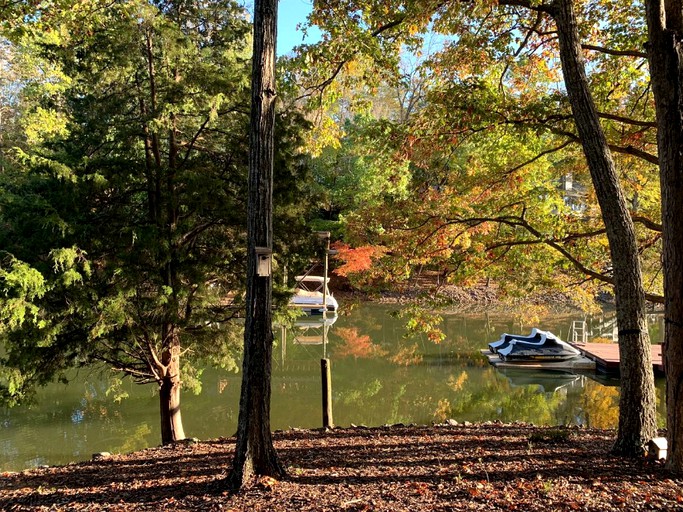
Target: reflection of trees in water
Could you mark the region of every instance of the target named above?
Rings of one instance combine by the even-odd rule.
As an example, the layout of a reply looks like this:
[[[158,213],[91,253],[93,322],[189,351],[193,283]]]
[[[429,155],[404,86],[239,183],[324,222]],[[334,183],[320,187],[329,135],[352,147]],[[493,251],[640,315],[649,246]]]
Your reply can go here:
[[[503,332],[517,332],[521,329],[511,321],[492,315],[444,315],[447,339],[436,344],[423,337],[405,338],[401,320],[389,315],[394,306],[364,305],[348,316],[342,315],[330,329],[328,339],[332,363],[333,397],[335,420],[338,425],[359,424],[413,423],[424,424],[451,418],[461,421],[516,420],[549,425],[579,424],[594,427],[615,427],[617,415],[617,390],[589,380],[566,386],[566,378],[551,375],[539,380],[530,372],[520,372],[512,379],[490,366],[478,351]],[[31,459],[50,464],[88,457],[95,451],[125,451],[157,444],[156,400],[149,390],[134,386],[127,380],[111,388],[108,375],[83,374],[69,386],[54,385],[42,391],[39,406],[0,411],[0,426],[9,426],[13,436],[0,444],[0,459],[22,463]],[[290,329],[285,360],[277,365],[273,385],[273,428],[320,427],[320,345],[310,346],[295,344]],[[239,398],[239,376],[228,371],[207,368],[203,376],[205,384],[200,395],[187,397],[185,422],[188,435],[209,438],[234,434]],[[552,317],[541,325],[558,334],[571,324],[572,317]],[[664,426],[663,383],[657,388],[660,426]],[[651,330],[661,327],[656,318],[650,321]],[[240,332],[235,331],[233,338],[237,342]]]
[[[619,411],[618,407],[619,397],[619,388],[603,386],[593,380],[588,380],[584,387],[580,402],[586,426],[594,428],[615,428],[618,424],[618,417]]]
[[[505,421],[524,421],[539,424],[572,424],[614,429],[618,419],[618,391],[583,377],[573,375],[563,376],[547,374],[538,382],[534,382],[534,376],[529,376],[529,381],[516,384],[501,377],[476,353],[491,339],[503,332],[516,332],[527,327],[519,325],[519,320],[488,315],[444,315],[443,328],[447,336],[442,343],[432,343],[426,338],[408,340],[404,338],[400,320],[393,318],[387,321],[372,321],[373,314],[387,314],[380,308],[365,310],[359,323],[344,322],[354,326],[355,346],[370,360],[372,342],[380,345],[386,354],[376,353],[375,359],[384,358],[384,365],[393,364],[411,371],[398,386],[392,379],[400,379],[398,371],[388,372],[386,368],[373,375],[382,377],[382,390],[376,394],[349,391],[348,395],[358,401],[354,415],[366,417],[363,422],[372,423],[366,416],[366,406],[376,410],[386,409],[383,403],[392,403],[391,418],[406,418],[411,422],[426,423],[451,417],[459,421],[484,421],[494,419]],[[543,319],[542,327],[562,335],[567,333],[575,316],[564,315]],[[594,318],[594,328],[610,328],[613,314],[607,313]],[[360,325],[373,326],[383,325],[382,334],[363,330]],[[656,329],[658,325],[655,319],[649,325]],[[354,384],[362,385],[355,376]],[[428,366],[435,366],[434,371],[428,370]],[[388,420],[385,416],[377,422]]]
[[[419,348],[417,344],[414,343],[407,346],[400,347],[397,352],[389,357],[389,360],[393,363],[400,366],[411,366],[420,364],[425,357],[419,352]]]
[[[117,447],[115,447],[110,451],[121,453],[126,453],[131,452],[147,445],[147,439],[153,433],[151,428],[146,422],[138,425],[134,428],[127,431],[125,439],[125,442]]]
[[[335,345],[333,353],[334,357],[339,358],[351,357],[356,358],[377,358],[385,356],[387,353],[381,346],[372,342],[370,336],[365,334],[359,334],[358,328],[353,327],[351,328],[340,328],[336,329],[336,333],[343,343]]]
[[[461,421],[484,421],[496,419],[506,422],[525,421],[540,424],[553,424],[554,412],[562,400],[559,393],[546,393],[537,385],[533,384],[514,386],[510,380],[500,375],[494,370],[484,371],[486,377],[473,381],[465,370],[457,376],[451,375],[445,383],[449,389],[445,398],[440,398],[432,415],[434,420],[442,421],[449,418]]]

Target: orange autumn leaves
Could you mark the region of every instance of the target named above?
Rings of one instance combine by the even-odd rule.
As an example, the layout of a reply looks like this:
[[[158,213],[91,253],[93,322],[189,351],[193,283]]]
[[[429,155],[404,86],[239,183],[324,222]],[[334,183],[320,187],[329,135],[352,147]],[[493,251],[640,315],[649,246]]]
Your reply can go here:
[[[347,244],[339,242],[332,245],[337,252],[337,257],[344,263],[335,269],[335,273],[343,277],[347,277],[351,274],[362,272],[370,270],[375,262],[384,255],[387,249],[383,247],[366,245],[354,248]]]
[[[401,348],[393,355],[379,345],[372,342],[370,335],[364,335],[359,333],[357,328],[337,328],[334,333],[342,339],[342,344],[336,346],[334,350],[335,356],[339,358],[352,357],[356,359],[366,359],[386,357],[391,362],[399,366],[408,366],[420,364],[423,358],[416,344],[409,345]]]
[[[347,357],[353,357],[357,359],[364,358],[372,358],[385,356],[388,353],[378,345],[373,343],[369,335],[360,335],[357,328],[339,328],[335,330],[337,335],[342,339],[343,344],[335,348],[335,355],[340,358]]]

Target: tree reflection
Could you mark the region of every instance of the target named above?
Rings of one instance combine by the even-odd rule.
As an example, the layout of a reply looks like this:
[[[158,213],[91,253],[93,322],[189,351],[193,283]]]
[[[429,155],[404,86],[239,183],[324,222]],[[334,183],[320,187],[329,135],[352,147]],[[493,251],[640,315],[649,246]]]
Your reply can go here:
[[[445,340],[435,344],[425,336],[404,337],[403,321],[388,314],[396,306],[364,305],[346,315],[341,315],[330,329],[328,341],[331,357],[335,423],[343,427],[352,423],[374,426],[390,423],[410,423],[425,424],[452,418],[460,422],[499,420],[505,422],[522,421],[542,425],[582,425],[601,428],[614,428],[617,423],[618,388],[573,375],[523,370],[504,373],[492,367],[478,351],[502,332],[519,332],[520,326],[503,317],[468,314],[444,315]],[[2,469],[26,467],[27,461],[52,464],[87,458],[97,451],[128,451],[155,444],[157,400],[147,389],[133,386],[129,381],[109,381],[109,375],[87,374],[69,386],[52,385],[41,392],[39,403],[30,408],[0,409],[0,458]],[[289,329],[284,354],[279,355],[273,382],[272,419],[274,429],[294,427],[313,428],[320,426],[320,367],[321,347],[294,343],[295,329]],[[215,348],[216,366],[204,369],[202,394],[188,398],[185,404],[187,429],[195,436],[204,439],[233,435],[236,423],[239,398],[239,376],[230,371],[232,342],[221,340],[223,346]],[[571,316],[546,319],[543,325],[557,333],[571,325]],[[664,426],[663,381],[658,387],[660,426]]]
[[[594,381],[590,380],[585,385],[581,398],[580,404],[583,411],[586,426],[597,428],[615,428],[618,424],[618,413],[619,391],[617,387],[609,387],[603,386]]]
[[[376,358],[385,356],[387,353],[382,347],[372,342],[370,335],[363,335],[359,334],[358,329],[354,327],[352,328],[340,328],[336,329],[336,333],[344,343],[336,346],[334,350],[334,357],[339,358],[352,357],[356,359],[361,358]]]

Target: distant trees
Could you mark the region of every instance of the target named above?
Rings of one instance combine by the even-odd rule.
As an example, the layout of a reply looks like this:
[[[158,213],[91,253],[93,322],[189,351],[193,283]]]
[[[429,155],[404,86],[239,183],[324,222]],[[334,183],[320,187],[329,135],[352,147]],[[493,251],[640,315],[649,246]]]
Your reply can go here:
[[[315,162],[321,184],[337,179],[340,183],[358,169],[355,162],[379,162],[390,186],[407,182],[402,196],[390,194],[391,208],[373,208],[371,201],[361,209],[341,209],[347,238],[354,245],[378,244],[390,248],[384,261],[389,275],[402,277],[427,265],[440,270],[454,281],[471,282],[479,276],[504,277],[501,282],[511,293],[526,294],[538,284],[561,287],[573,286],[581,304],[587,305],[600,287],[610,288],[614,282],[604,226],[589,176],[566,96],[558,91],[560,76],[552,19],[521,7],[492,7],[479,5],[465,14],[460,3],[437,15],[431,38],[442,41],[442,48],[424,57],[412,79],[419,78],[419,101],[406,122],[363,115],[357,123],[348,111],[348,104],[365,113],[383,88],[397,80],[389,71],[409,76],[404,70],[389,67],[397,63],[398,42],[409,41],[419,55],[424,46],[413,41],[426,31],[427,6],[401,1],[387,12],[371,3],[357,2],[365,20],[360,25],[343,22],[343,13],[315,12],[314,17],[335,32],[353,32],[342,41],[331,39],[307,51],[302,69],[313,105],[317,105],[321,87],[327,92],[321,104],[333,120],[341,119],[338,142],[332,139]],[[608,29],[589,35],[590,86],[594,92],[609,148],[614,152],[626,203],[634,214],[637,241],[646,274],[649,300],[662,301],[658,250],[660,235],[657,178],[653,161],[654,130],[652,104],[647,102],[646,71],[642,70],[645,54],[627,50],[643,43],[619,39],[619,25],[632,9],[624,7],[584,15],[602,16]],[[605,50],[599,34],[619,42],[616,51]],[[578,186],[573,191],[559,189],[566,176]],[[320,121],[321,141],[331,132],[327,121]],[[358,194],[372,194],[373,187],[364,187]],[[359,157],[347,158],[349,145]],[[328,106],[335,100],[341,104],[338,111]],[[323,80],[338,71],[333,83]],[[510,265],[525,272],[508,273]],[[364,33],[365,25],[374,27],[372,34]],[[582,35],[588,30],[588,23],[581,25]],[[634,84],[630,92],[620,85]]]
[[[357,68],[371,59],[385,70],[395,70],[401,43],[420,51],[422,34],[435,31],[444,38],[443,49],[423,61],[426,105],[412,116],[409,128],[389,123],[380,138],[390,143],[397,174],[409,173],[411,199],[346,214],[347,239],[353,244],[385,246],[387,255],[381,262],[391,279],[407,279],[422,265],[441,270],[443,275],[465,283],[482,276],[521,283],[523,291],[554,280],[561,288],[594,279],[613,285],[618,311],[623,365],[621,422],[615,452],[636,455],[655,433],[654,389],[647,331],[644,319],[645,292],[640,268],[642,259],[652,269],[650,298],[662,301],[657,283],[659,234],[655,165],[652,103],[647,100],[647,72],[631,64],[634,59],[644,64],[644,53],[636,50],[642,43],[642,33],[630,29],[638,23],[636,3],[606,4],[591,2],[503,0],[497,4],[469,2],[435,6],[404,0],[391,4],[359,1],[338,11],[318,9],[311,18],[344,39],[328,38],[308,55],[319,62],[321,53],[332,61],[326,72],[353,83]],[[566,173],[593,185],[582,199],[582,209],[572,211],[555,185]],[[579,143],[585,154],[585,161],[572,148]],[[590,52],[590,64],[583,65],[584,52]],[[319,87],[328,87],[330,82],[318,79]],[[622,155],[616,165],[611,152]],[[320,70],[312,70],[311,78],[320,77]]]

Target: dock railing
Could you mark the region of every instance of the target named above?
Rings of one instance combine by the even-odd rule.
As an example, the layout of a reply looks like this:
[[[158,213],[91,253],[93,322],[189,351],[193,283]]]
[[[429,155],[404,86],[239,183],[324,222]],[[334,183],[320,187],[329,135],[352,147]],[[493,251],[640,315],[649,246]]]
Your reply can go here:
[[[569,338],[573,344],[586,344],[588,339],[588,335],[586,327],[586,320],[574,320],[570,329],[570,334]]]

